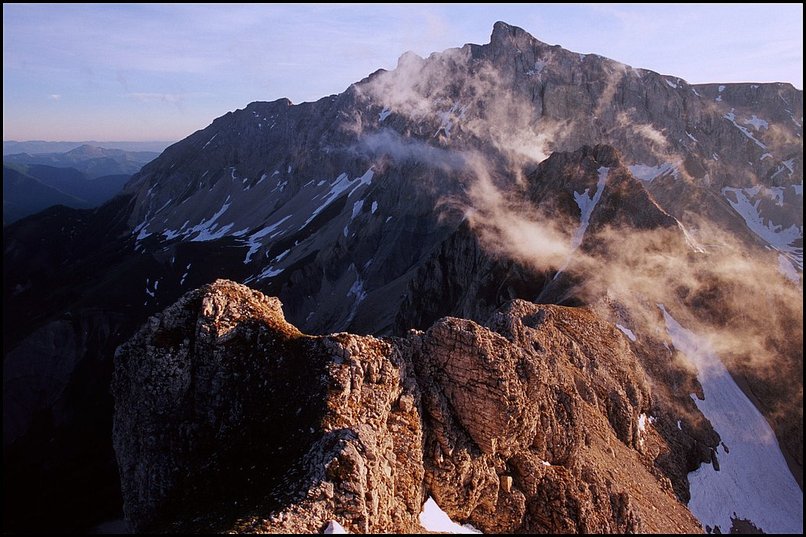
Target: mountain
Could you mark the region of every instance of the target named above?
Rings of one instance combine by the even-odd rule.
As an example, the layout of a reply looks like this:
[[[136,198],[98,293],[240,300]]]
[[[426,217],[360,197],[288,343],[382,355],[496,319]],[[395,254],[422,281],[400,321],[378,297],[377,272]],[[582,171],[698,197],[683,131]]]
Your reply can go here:
[[[4,455],[6,488],[18,491],[4,503],[8,529],[33,519],[78,529],[116,514],[109,506],[120,499],[110,436],[113,404],[107,391],[115,348],[127,341],[143,323],[189,291],[224,277],[281,299],[286,319],[308,335],[349,331],[359,335],[407,337],[409,329],[427,330],[446,315],[482,325],[512,299],[586,307],[599,321],[622,329],[652,388],[654,424],[672,448],[651,453],[651,467],[670,480],[671,491],[707,525],[724,531],[747,520],[767,530],[796,528],[799,517],[785,510],[768,522],[773,507],[732,503],[707,487],[718,477],[729,476],[742,491],[750,474],[729,468],[768,467],[779,444],[798,483],[802,481],[802,382],[802,321],[802,92],[787,84],[694,84],[590,54],[582,55],[540,42],[516,26],[496,22],[489,45],[467,45],[422,58],[407,52],[392,71],[379,70],[341,93],[312,103],[258,102],[226,115],[167,149],[130,179],[121,195],[93,210],[57,207],[4,228]],[[776,433],[765,451],[757,451],[717,418],[726,410],[709,406],[717,391],[737,385],[743,389],[728,401],[754,401],[740,413],[747,422],[757,407]],[[769,469],[754,481],[789,491],[787,477]],[[711,378],[716,355],[731,371]],[[37,507],[44,494],[50,517],[42,517]],[[613,340],[601,333],[601,350]],[[768,434],[759,423],[756,437]]]
[[[24,172],[25,168],[19,169],[3,166],[3,217],[4,225],[54,205],[63,205],[86,208],[90,205],[85,200],[71,195],[52,186],[32,175]]]
[[[104,148],[85,144],[65,152],[33,154],[24,153],[3,155],[3,160],[8,163],[30,165],[43,165],[64,168],[73,168],[83,173],[90,179],[111,175],[131,175],[139,171],[142,166],[157,157],[160,153],[148,151],[139,151],[135,152]]]
[[[4,224],[13,222],[25,216],[33,214],[53,205],[61,204],[74,208],[90,208],[102,204],[120,192],[128,179],[146,163],[154,159],[159,153],[143,152],[132,152],[84,145],[64,153],[28,154],[4,155],[4,163],[18,171],[6,178],[4,166],[4,183],[9,180],[9,188],[4,190]],[[34,178],[37,184],[27,181],[20,181],[20,174]],[[40,184],[58,192],[43,191]]]
[[[126,151],[143,151],[160,153],[173,142],[162,141],[136,142],[123,142],[107,141],[101,142],[95,141],[67,142],[31,141],[3,141],[3,155],[22,153],[34,154],[47,153],[56,153],[67,152],[83,145],[97,146],[112,149],[118,149]]]

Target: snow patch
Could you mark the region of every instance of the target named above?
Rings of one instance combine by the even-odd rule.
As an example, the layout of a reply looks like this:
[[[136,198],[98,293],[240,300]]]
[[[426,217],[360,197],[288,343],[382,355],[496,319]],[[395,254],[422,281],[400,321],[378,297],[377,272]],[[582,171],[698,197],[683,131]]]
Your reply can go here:
[[[718,452],[719,471],[713,465],[703,465],[689,474],[691,497],[688,507],[703,525],[718,527],[722,533],[728,533],[732,525],[732,518],[746,519],[766,533],[803,533],[803,494],[788,468],[772,430],[762,415],[739,388],[705,339],[683,327],[659,304],[665,319],[666,330],[674,345],[697,369],[697,377],[703,389],[705,399],[701,400],[692,394],[692,399],[722,439],[722,445],[729,447]]]
[[[229,195],[220,209],[215,214],[188,230],[187,235],[198,233],[190,242],[200,242],[218,239],[224,236],[235,224],[229,224],[220,229],[217,233],[212,231],[219,225],[215,222],[228,210],[231,204]]]
[[[391,109],[387,107],[383,107],[385,108],[379,113],[379,122],[383,122],[391,113]]]
[[[465,117],[467,106],[463,106],[458,102],[454,102],[451,108],[446,111],[437,112],[437,116],[441,119],[441,125],[434,134],[435,138],[441,130],[448,138],[450,137],[452,128],[454,124],[454,119],[460,120]]]
[[[360,200],[356,202],[355,202],[353,206],[351,218],[351,221],[355,219],[360,213],[363,207],[364,200]]]
[[[443,512],[430,495],[428,499],[423,506],[423,509],[419,516],[420,525],[428,531],[433,532],[457,534],[481,534],[482,532],[468,524],[460,525],[452,521],[444,511]]]
[[[743,120],[743,123],[753,126],[756,131],[760,131],[762,129],[768,129],[769,125],[767,121],[759,118],[753,113],[751,119],[747,119]]]
[[[180,286],[183,285],[189,273],[190,269],[192,265],[190,262],[186,267],[185,271],[181,277],[180,282]]]
[[[638,430],[641,434],[646,432],[646,426],[648,422],[652,424],[652,420],[648,420],[646,415],[645,413],[641,413],[638,418],[637,425]]]
[[[373,201],[371,207],[371,214],[374,214],[376,211],[378,207],[378,205],[377,201]]]
[[[575,231],[572,237],[571,244],[572,251],[576,250],[583,242],[584,235],[588,227],[590,218],[595,207],[602,195],[610,169],[611,168],[602,166],[598,170],[598,179],[596,192],[589,198],[589,189],[585,189],[583,193],[574,192],[574,198],[581,212],[580,219],[580,224]],[[567,267],[573,255],[572,253],[565,261],[560,269],[558,270],[553,279],[556,279]]]
[[[218,133],[216,133],[211,137],[207,143],[206,142],[202,148],[203,149],[204,149],[217,137]]]
[[[262,242],[258,240],[272,233],[271,238],[280,233],[274,233],[280,225],[292,217],[289,215],[274,223],[253,234],[246,240],[246,244],[250,247],[244,259],[243,263],[246,264],[250,262],[253,256],[262,245]]]
[[[269,266],[260,273],[256,278],[257,280],[261,280],[266,278],[270,278],[278,275],[282,273],[284,269],[280,268],[274,268],[273,266]]]
[[[722,116],[729,121],[738,129],[748,138],[761,148],[765,150],[767,149],[767,146],[755,138],[750,131],[746,128],[740,125],[736,121],[736,117],[733,109],[728,113]]]
[[[658,177],[671,174],[675,179],[679,179],[679,172],[677,168],[677,163],[671,163],[667,162],[655,166],[651,166],[643,164],[635,164],[628,167],[633,176],[642,181],[651,182]]]
[[[353,297],[353,304],[349,315],[345,323],[345,329],[352,322],[358,310],[359,305],[363,302],[367,295],[362,281],[355,265],[351,266],[356,275],[356,279],[347,294],[347,297]]]
[[[596,205],[601,198],[609,172],[610,168],[602,166],[598,170],[598,174],[597,188],[592,197],[588,196],[589,188],[582,193],[574,192],[574,198],[581,212],[580,219],[580,224],[576,231],[572,240],[572,248],[575,249],[581,245],[585,232],[589,224],[589,220]]]
[[[311,221],[344,192],[349,190],[348,197],[352,195],[359,187],[370,184],[374,176],[374,172],[371,166],[362,176],[354,179],[350,179],[346,172],[339,175],[330,189],[324,196],[324,199],[318,208],[317,207],[303,225],[302,228],[308,225]]]
[[[146,230],[144,226],[148,223],[144,221],[141,225],[136,228],[135,230],[136,232],[139,227],[139,232],[136,238],[136,242],[142,240],[151,235],[151,233]]]
[[[630,340],[634,342],[636,341],[636,337],[634,333],[629,329],[617,323],[616,326],[619,330],[623,332]]]
[[[749,229],[775,249],[793,261],[802,272],[803,268],[803,248],[792,244],[803,238],[803,228],[793,224],[787,228],[775,224],[771,221],[767,221],[759,212],[761,198],[752,203],[751,199],[757,197],[763,187],[758,186],[747,188],[724,187],[721,192],[734,210],[741,215]]]
[[[328,524],[324,531],[324,534],[346,534],[348,533],[344,527],[335,520],[331,520]]]
[[[787,257],[782,254],[778,254],[778,266],[779,272],[792,282],[797,284],[800,283],[800,275],[797,270],[793,264]]]
[[[149,277],[146,280],[145,289],[145,293],[150,296],[150,297],[155,298],[155,296],[156,286],[155,286],[153,291],[149,289],[150,281]]]

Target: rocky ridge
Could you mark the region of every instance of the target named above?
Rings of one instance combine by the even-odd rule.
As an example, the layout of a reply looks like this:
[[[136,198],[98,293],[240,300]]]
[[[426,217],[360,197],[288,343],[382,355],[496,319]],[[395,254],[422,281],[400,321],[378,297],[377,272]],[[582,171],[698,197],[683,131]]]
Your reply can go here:
[[[379,338],[342,333],[323,336],[305,336],[284,320],[279,301],[233,282],[221,280],[191,292],[151,320],[116,353],[113,389],[115,400],[114,442],[121,473],[126,516],[137,530],[273,532],[321,532],[333,519],[352,532],[421,532],[417,518],[429,494],[455,521],[468,522],[486,532],[700,532],[700,526],[674,494],[673,485],[656,462],[669,445],[646,418],[654,405],[647,377],[624,336],[589,310],[513,301],[494,313],[485,325],[446,316],[424,332],[412,331],[404,338]]]

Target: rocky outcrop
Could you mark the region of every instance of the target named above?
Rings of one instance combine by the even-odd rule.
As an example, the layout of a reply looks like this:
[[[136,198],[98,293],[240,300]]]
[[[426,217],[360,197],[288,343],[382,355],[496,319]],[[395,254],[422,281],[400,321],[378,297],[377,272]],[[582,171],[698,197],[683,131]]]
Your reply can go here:
[[[419,532],[418,516],[429,494],[456,521],[469,522],[486,532],[699,532],[700,526],[674,494],[671,483],[653,463],[663,439],[645,419],[653,400],[644,372],[621,333],[588,310],[513,301],[492,315],[486,326],[456,318],[442,318],[425,332],[412,331],[404,338],[377,338],[343,333],[308,337],[285,322],[279,301],[235,283],[221,280],[190,293],[150,321],[116,353],[113,389],[115,400],[114,444],[120,468],[126,516],[137,530],[280,532],[322,532],[332,519],[352,532]]]

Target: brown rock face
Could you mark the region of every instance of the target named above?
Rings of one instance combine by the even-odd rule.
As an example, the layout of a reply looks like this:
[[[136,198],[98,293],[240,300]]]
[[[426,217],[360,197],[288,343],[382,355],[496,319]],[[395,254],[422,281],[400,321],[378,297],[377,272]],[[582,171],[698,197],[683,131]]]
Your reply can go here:
[[[454,521],[469,522],[486,532],[700,532],[701,527],[675,496],[670,482],[654,464],[663,440],[650,424],[639,428],[639,416],[649,411],[652,395],[641,367],[621,334],[588,310],[513,301],[492,315],[485,327],[471,321],[444,317],[425,332],[411,332],[406,338],[380,339],[343,333],[319,337],[305,336],[284,321],[279,302],[235,283],[222,280],[188,294],[141,329],[116,355],[114,441],[121,473],[127,517],[137,530],[285,532],[320,532],[334,519],[352,532],[417,532],[423,503],[429,494]]]

